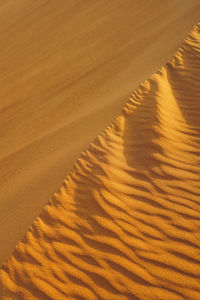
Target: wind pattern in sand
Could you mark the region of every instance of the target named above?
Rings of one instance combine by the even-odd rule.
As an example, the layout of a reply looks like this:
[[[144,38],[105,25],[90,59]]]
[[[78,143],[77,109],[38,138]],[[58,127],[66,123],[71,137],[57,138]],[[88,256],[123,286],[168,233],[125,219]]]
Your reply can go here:
[[[23,241],[18,244],[14,252],[4,264],[1,270],[1,299],[111,299],[115,300],[134,299],[157,299],[176,300],[187,299],[196,300],[200,299],[200,22],[195,27],[170,62],[153,75],[133,93],[122,112],[108,128],[91,144],[78,160],[59,191],[45,208],[28,231]]]

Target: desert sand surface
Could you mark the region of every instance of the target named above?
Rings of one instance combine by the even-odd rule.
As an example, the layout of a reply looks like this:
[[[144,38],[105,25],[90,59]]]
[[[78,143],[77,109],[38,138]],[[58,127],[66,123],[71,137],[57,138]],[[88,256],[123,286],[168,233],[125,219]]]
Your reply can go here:
[[[146,0],[79,1],[53,0],[0,0],[0,163],[0,264],[4,261],[24,235],[26,231],[61,184],[77,158],[85,148],[113,119],[122,109],[130,94],[136,87],[169,60],[181,44],[183,40],[200,17],[200,2],[191,0],[154,1]]]
[[[77,161],[62,186],[29,229],[23,241],[18,244],[14,252],[4,264],[1,270],[1,287],[2,299],[153,299],[180,300],[185,299],[200,300],[200,143],[200,23],[197,23],[183,44],[169,62],[151,76],[133,92],[122,111],[108,127],[90,144]]]

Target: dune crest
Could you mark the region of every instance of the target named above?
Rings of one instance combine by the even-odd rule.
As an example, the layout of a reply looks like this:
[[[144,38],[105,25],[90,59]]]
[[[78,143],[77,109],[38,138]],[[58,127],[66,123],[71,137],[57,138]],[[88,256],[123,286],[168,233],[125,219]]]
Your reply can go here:
[[[1,270],[1,299],[147,299],[185,299],[198,300],[200,296],[200,178],[199,170],[200,164],[200,120],[199,116],[200,106],[200,22],[194,28],[170,62],[163,67],[135,90],[119,116],[115,120],[82,154],[61,188],[29,229],[23,241],[18,244],[14,252],[4,264]]]

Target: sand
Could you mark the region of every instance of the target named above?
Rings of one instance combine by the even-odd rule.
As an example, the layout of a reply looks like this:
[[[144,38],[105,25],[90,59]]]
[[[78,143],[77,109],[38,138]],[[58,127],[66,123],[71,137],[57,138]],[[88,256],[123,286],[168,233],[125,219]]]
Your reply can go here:
[[[82,154],[67,177],[62,186],[29,229],[23,241],[18,244],[14,252],[4,264],[1,270],[1,287],[2,299],[148,299],[185,299],[196,300],[200,299],[200,177],[199,169],[200,165],[200,120],[199,116],[200,106],[200,23],[198,23],[171,60],[134,91],[122,111],[105,131],[96,138]]]
[[[18,242],[22,239],[26,231],[61,184],[77,158],[85,148],[113,119],[122,109],[130,94],[136,87],[170,59],[199,18],[200,14],[199,0],[179,0],[167,1],[133,0],[93,1],[61,0],[57,1],[35,0],[0,0],[0,136],[0,206],[0,264],[10,255]]]

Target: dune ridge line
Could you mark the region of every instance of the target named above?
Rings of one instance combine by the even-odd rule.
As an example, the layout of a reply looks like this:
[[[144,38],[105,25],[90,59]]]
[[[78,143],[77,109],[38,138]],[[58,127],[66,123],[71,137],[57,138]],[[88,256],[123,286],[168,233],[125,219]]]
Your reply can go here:
[[[97,137],[82,154],[62,186],[29,229],[23,241],[18,244],[14,252],[3,265],[0,271],[1,285],[1,299],[102,299],[200,299],[200,293],[200,176],[199,172],[200,162],[200,120],[199,116],[200,106],[200,21],[193,29],[171,60],[136,89],[132,94],[121,113],[104,132]]]

